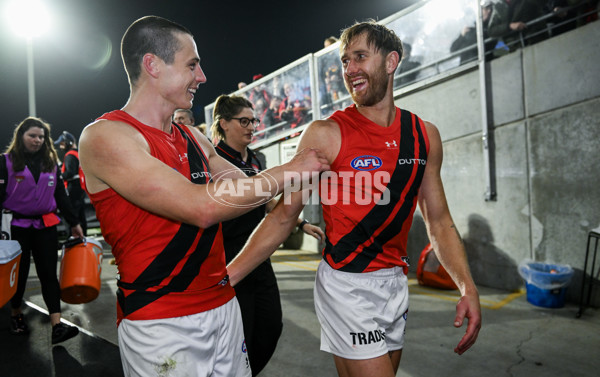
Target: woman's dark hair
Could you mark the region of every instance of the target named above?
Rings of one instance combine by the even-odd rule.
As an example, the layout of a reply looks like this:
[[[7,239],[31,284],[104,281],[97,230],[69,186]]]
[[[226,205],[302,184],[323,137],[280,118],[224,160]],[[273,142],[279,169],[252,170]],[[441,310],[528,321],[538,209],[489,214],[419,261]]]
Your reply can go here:
[[[213,122],[211,126],[211,134],[213,139],[217,139],[225,140],[226,136],[224,131],[220,125],[220,119],[230,120],[238,114],[245,108],[253,109],[254,107],[252,103],[247,99],[241,96],[233,95],[222,95],[217,98],[213,112]]]
[[[47,172],[51,172],[57,164],[58,158],[56,151],[53,146],[53,142],[50,136],[51,125],[36,117],[27,117],[19,124],[15,128],[12,139],[8,147],[6,148],[5,153],[9,154],[13,165],[13,170],[16,172],[23,171],[26,165],[25,160],[25,147],[23,141],[24,134],[30,129],[34,127],[44,129],[44,142],[39,152],[37,152],[42,154],[42,171]]]

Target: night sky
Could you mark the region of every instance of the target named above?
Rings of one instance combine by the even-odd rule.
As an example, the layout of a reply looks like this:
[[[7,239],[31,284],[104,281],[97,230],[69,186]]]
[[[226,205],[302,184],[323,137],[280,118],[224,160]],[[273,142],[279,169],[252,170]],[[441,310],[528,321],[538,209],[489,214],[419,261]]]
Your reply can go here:
[[[358,21],[370,18],[381,20],[418,1],[416,0],[356,0],[250,1],[128,0],[45,0],[53,16],[53,31],[34,40],[35,83],[37,115],[52,124],[52,136],[55,140],[63,130],[68,130],[78,138],[83,127],[105,112],[123,107],[128,98],[129,88],[120,57],[120,40],[127,27],[137,18],[147,15],[161,16],[184,25],[193,33],[207,80],[196,94],[193,108],[197,123],[204,121],[204,106],[213,102],[219,94],[234,92],[239,81],[251,82],[253,75],[260,73],[266,75],[308,54],[323,49],[323,40],[330,35],[339,36],[340,30]],[[0,142],[3,151],[11,139],[14,126],[28,115],[27,66],[25,39],[16,36],[3,21],[0,25]],[[4,22],[5,0],[0,0],[0,10]]]

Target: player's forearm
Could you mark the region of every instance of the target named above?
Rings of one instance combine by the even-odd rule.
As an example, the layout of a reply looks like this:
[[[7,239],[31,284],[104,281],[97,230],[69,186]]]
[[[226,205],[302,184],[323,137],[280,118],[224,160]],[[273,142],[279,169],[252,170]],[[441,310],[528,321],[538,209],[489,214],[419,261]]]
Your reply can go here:
[[[178,212],[185,218],[181,220],[205,228],[220,222],[235,218],[261,205],[266,204],[283,191],[287,183],[285,166],[279,166],[251,177],[231,172],[221,176],[213,176],[213,182],[206,185],[193,185],[195,192],[190,194],[189,199],[186,203],[180,203],[187,208],[182,212]]]
[[[284,241],[288,237],[296,223],[295,219],[291,219],[284,222],[277,221],[270,213],[261,223],[257,229],[252,235],[241,252],[227,267],[228,272],[231,284],[234,286],[238,283],[261,263],[271,256]]]
[[[473,281],[470,271],[464,245],[460,236],[459,232],[454,224],[451,221],[450,223],[430,228],[430,238],[433,247],[441,263],[453,279],[462,295],[477,294],[477,289]]]
[[[316,179],[319,175],[312,166],[309,171],[303,171],[299,164],[290,162],[264,171],[253,177],[241,177],[228,173],[223,177],[213,177],[214,183],[207,185],[205,190],[209,200],[208,206],[203,206],[202,211],[193,211],[192,216],[201,217],[200,224],[209,225],[236,217],[246,212],[251,208],[267,203],[282,192],[299,192],[308,179]],[[195,220],[194,224],[199,224]]]
[[[268,214],[251,236],[242,251],[227,267],[231,284],[235,286],[240,281],[249,273],[261,263],[272,255],[288,236],[296,225],[298,216],[302,209],[301,203],[296,199],[291,205],[287,205],[280,203]]]

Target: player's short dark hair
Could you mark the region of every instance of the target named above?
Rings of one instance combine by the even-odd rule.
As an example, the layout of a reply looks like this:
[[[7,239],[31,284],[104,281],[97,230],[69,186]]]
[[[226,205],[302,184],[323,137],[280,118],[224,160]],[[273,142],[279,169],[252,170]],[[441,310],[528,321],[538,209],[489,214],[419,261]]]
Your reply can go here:
[[[157,16],[146,16],[137,20],[131,24],[123,36],[121,43],[121,56],[131,85],[135,84],[141,73],[141,68],[143,56],[147,53],[151,53],[162,59],[165,63],[169,64],[173,63],[175,54],[179,50],[180,44],[176,34],[181,33],[192,35],[188,29],[176,23]]]

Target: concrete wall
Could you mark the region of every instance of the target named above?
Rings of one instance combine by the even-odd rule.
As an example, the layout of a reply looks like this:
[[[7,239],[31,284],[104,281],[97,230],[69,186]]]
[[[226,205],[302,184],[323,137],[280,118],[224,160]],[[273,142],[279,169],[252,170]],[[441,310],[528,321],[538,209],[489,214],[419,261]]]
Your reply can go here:
[[[541,261],[572,265],[576,272],[567,293],[570,300],[578,300],[588,231],[600,226],[600,60],[600,22],[594,22],[576,30],[494,60],[490,64],[491,77],[492,117],[494,126],[496,201],[485,201],[486,178],[481,137],[481,115],[479,75],[475,69],[432,86],[402,94],[396,98],[396,104],[417,114],[438,126],[444,143],[444,159],[442,174],[448,201],[454,219],[464,239],[473,275],[478,284],[512,290],[524,286],[516,266],[526,258]],[[428,241],[421,215],[417,210],[409,238],[408,250],[414,269],[421,251]],[[279,146],[263,149],[270,166],[279,162]],[[593,297],[595,305],[600,304],[600,294]],[[302,245],[311,249],[314,245]]]
[[[463,236],[475,280],[481,285],[509,289],[519,288],[523,284],[516,267],[524,258],[570,265],[576,270],[567,297],[578,302],[588,231],[600,226],[600,53],[600,23],[596,22],[581,28],[492,61],[490,65],[491,72],[495,150],[495,176],[497,183],[497,201],[485,202],[484,197],[486,181],[483,156],[478,71],[472,71],[424,90],[405,94],[397,99],[397,105],[417,113],[437,125],[444,141],[444,160],[442,176],[452,214]],[[427,241],[423,221],[417,213],[409,241],[409,251],[414,261]],[[597,293],[593,298],[596,305],[600,302],[600,297]]]

